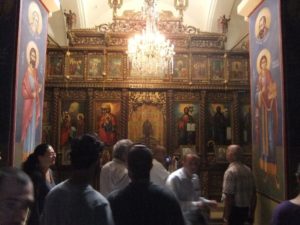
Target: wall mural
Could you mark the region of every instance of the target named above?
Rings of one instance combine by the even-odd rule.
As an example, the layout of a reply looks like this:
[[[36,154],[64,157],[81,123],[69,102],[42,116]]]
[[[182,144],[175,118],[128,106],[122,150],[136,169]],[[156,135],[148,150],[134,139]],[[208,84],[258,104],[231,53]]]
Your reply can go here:
[[[253,117],[252,122],[253,161],[254,163],[253,167],[257,178],[257,187],[259,191],[279,201],[285,199],[285,180],[283,122],[284,122],[283,109],[282,65],[281,52],[280,20],[279,9],[280,1],[276,0],[267,0],[262,3],[250,17],[250,36],[251,52],[250,56],[251,68],[251,92],[252,112]]]
[[[24,159],[34,150],[35,146],[41,142],[42,135],[42,114],[43,106],[45,65],[46,57],[47,17],[48,14],[39,1],[23,1],[20,16],[20,35],[18,50],[17,78],[16,109],[16,115],[15,158],[16,163]]]

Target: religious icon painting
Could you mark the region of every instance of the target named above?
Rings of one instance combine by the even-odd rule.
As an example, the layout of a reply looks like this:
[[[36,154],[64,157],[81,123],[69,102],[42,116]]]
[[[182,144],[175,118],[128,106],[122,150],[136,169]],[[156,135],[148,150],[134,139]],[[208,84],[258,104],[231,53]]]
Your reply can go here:
[[[83,77],[84,75],[85,58],[83,54],[81,53],[72,52],[69,57],[69,75],[77,77]]]
[[[220,146],[227,145],[231,143],[232,136],[231,117],[231,109],[230,104],[226,103],[215,103],[215,102],[209,104],[207,109],[207,113],[206,113],[208,117],[206,120],[206,144],[207,148],[210,148],[216,146]]]
[[[121,53],[109,53],[107,54],[108,70],[108,74],[107,78],[110,79],[119,78],[123,78],[123,54]]]
[[[89,79],[96,78],[103,78],[103,74],[105,74],[104,65],[104,55],[99,53],[92,53],[88,54],[88,70],[87,68],[88,73],[87,74]]]
[[[69,165],[69,158],[68,156],[70,149],[71,140],[82,135],[87,131],[86,122],[86,107],[86,103],[82,101],[74,101],[66,100],[61,102],[60,118],[59,131],[59,148],[62,155],[62,165]]]
[[[198,131],[198,126],[199,108],[197,104],[193,103],[176,103],[175,106],[175,112],[174,110],[176,121],[176,132],[177,142],[178,146],[195,146],[196,144],[196,138]]]
[[[50,78],[53,76],[63,76],[64,72],[64,56],[63,52],[59,52],[53,51],[48,53],[48,78]]]
[[[174,60],[173,73],[172,77],[174,80],[181,79],[187,80],[189,77],[189,58],[187,54],[177,54],[174,56]]]
[[[224,58],[222,56],[218,56],[220,57],[210,58],[210,70],[211,80],[223,80],[225,79],[224,70]]]
[[[121,106],[120,102],[114,102],[108,101],[110,102],[97,101],[95,104],[94,110],[94,115],[95,121],[94,128],[99,137],[101,141],[103,141],[106,146],[111,146],[115,144],[119,137],[119,131],[120,127],[119,124],[121,113]]]
[[[272,21],[270,9],[267,7],[263,7],[265,8],[261,9],[256,18],[255,25],[255,33],[256,39],[260,42],[261,42],[268,38],[270,32],[269,32],[271,24],[271,20]]]
[[[32,1],[31,2],[29,5],[28,12],[28,23],[30,28],[30,32],[33,36],[37,36],[41,34],[43,28],[43,24],[41,11],[39,6],[36,2]]]
[[[193,55],[192,58],[192,72],[191,77],[192,75],[192,80],[203,81],[208,81],[208,57],[204,55]]]
[[[230,81],[247,81],[248,79],[248,72],[247,61],[246,59],[236,58],[232,58],[234,59],[229,59],[229,77]]]

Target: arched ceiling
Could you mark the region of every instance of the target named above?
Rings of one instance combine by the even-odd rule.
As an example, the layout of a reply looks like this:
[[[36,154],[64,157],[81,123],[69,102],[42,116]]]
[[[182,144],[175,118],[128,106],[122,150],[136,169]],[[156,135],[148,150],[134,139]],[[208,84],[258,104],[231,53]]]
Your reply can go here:
[[[64,41],[59,39],[65,39],[65,34],[66,30],[65,25],[65,20],[63,12],[71,10],[76,13],[76,23],[75,28],[93,28],[98,25],[112,22],[113,14],[113,10],[109,5],[108,0],[61,0],[61,10],[53,14],[49,21],[49,35],[55,39],[59,43],[64,45]],[[221,32],[220,27],[218,24],[218,20],[222,15],[231,16],[231,18],[237,18],[242,21],[243,17],[235,17],[236,13],[236,7],[241,0],[185,0],[188,1],[188,5],[186,9],[183,13],[183,22],[184,24],[193,26],[200,29],[200,31],[207,32]],[[122,15],[123,11],[130,10],[140,11],[144,0],[123,0],[123,4],[117,11],[117,15]],[[179,16],[179,12],[175,7],[175,0],[157,0],[159,11],[165,10],[172,11],[174,16]]]

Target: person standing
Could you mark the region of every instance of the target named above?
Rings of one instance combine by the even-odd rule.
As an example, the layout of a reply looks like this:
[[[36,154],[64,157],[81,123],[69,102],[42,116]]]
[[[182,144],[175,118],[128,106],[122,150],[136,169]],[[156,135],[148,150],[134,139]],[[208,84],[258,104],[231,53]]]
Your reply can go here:
[[[194,224],[194,218],[197,217],[197,224],[207,224],[207,219],[203,211],[206,207],[217,207],[217,202],[214,200],[209,200],[204,198],[200,196],[201,192],[199,178],[197,174],[196,175],[199,165],[199,157],[194,153],[188,153],[183,156],[183,167],[177,170],[170,174],[166,182],[166,186],[174,193],[180,203],[182,211],[187,221],[187,223]]]
[[[254,177],[249,167],[241,162],[241,150],[240,146],[236,145],[231,145],[227,147],[226,158],[230,164],[225,172],[223,180],[222,199],[224,203],[224,211],[223,215],[224,225],[242,225],[246,222],[253,224],[256,204],[256,192],[254,180]]]
[[[114,225],[110,207],[108,202],[101,194],[94,190],[90,184],[95,175],[96,168],[99,168],[100,154],[103,149],[103,144],[93,135],[86,134],[72,140],[70,157],[72,169],[72,173],[70,178],[60,183],[50,191],[46,199],[44,209],[41,218],[41,223],[44,225],[63,225],[67,224],[78,225]]]
[[[113,160],[105,164],[102,168],[100,174],[100,190],[101,194],[107,197],[112,191],[123,188],[129,184],[130,180],[128,175],[127,164],[127,158],[128,152],[133,143],[131,140],[127,139],[122,139],[124,140],[120,140],[114,145],[113,150]]]
[[[293,199],[284,201],[277,206],[273,212],[272,216],[271,225],[287,225],[285,224],[292,225],[299,225],[300,223],[300,192],[298,192],[298,195],[294,198]],[[299,191],[300,183],[300,164],[299,162],[297,172],[295,173],[298,185],[298,189]]]
[[[44,205],[45,198],[48,193],[55,185],[52,170],[49,168],[54,165],[56,158],[56,154],[51,145],[47,144],[39,144],[35,149],[33,153],[29,155],[29,156],[23,164],[22,167],[24,171],[28,174],[31,179],[33,183],[34,191],[34,199],[35,199],[28,221],[28,225],[36,225],[40,224],[39,221]]]
[[[114,219],[116,225],[184,225],[184,222],[180,207],[174,195],[166,189],[163,188],[150,182],[150,172],[152,165],[152,155],[151,150],[144,145],[139,144],[133,146],[128,153],[128,167],[131,183],[123,189],[111,193],[108,197],[112,210]]]
[[[150,172],[150,179],[153,183],[158,185],[165,186],[165,183],[169,174],[169,173],[164,166],[165,162],[166,149],[162,146],[158,145],[154,147],[152,151],[153,153],[153,159],[152,164],[153,164],[152,168]]]

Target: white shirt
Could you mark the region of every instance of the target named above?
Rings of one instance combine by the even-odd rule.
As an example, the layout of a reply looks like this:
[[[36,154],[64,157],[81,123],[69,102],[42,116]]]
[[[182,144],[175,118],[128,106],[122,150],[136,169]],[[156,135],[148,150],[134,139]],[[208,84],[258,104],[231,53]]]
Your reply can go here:
[[[107,163],[102,167],[100,175],[100,191],[106,198],[112,191],[116,190],[121,189],[125,187],[129,184],[130,180],[128,176],[128,171],[126,167],[126,165],[123,161],[114,158],[113,160]]]
[[[183,212],[193,209],[196,203],[204,199],[200,197],[201,190],[200,189],[200,185],[199,178],[197,174],[193,174],[190,178],[186,173],[183,167],[179,169],[170,174],[167,180],[166,185],[175,195],[179,201]]]
[[[166,183],[167,178],[169,175],[169,173],[162,164],[155,159],[154,158],[152,162],[153,166],[150,172],[150,179],[153,183],[161,186],[165,186],[165,181]]]

